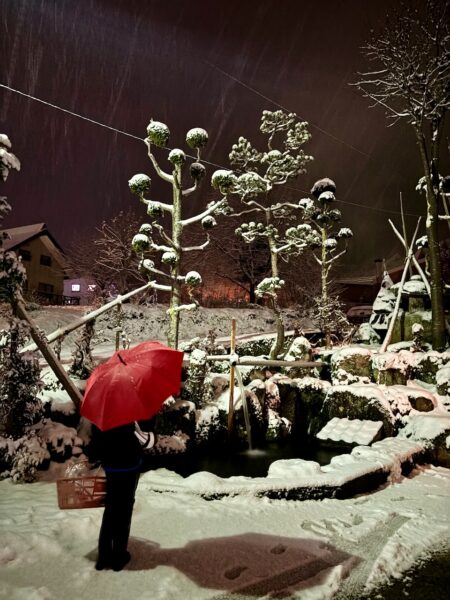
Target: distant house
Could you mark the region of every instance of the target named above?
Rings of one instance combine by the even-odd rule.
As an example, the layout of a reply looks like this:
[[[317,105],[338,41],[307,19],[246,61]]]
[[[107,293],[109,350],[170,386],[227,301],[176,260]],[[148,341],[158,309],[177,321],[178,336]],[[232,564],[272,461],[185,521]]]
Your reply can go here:
[[[91,279],[84,277],[77,278],[64,280],[64,295],[67,297],[77,298],[77,304],[83,305],[87,305],[92,302],[92,298],[95,292],[96,285]]]
[[[21,259],[27,274],[27,278],[24,291],[26,296],[34,297],[49,304],[64,304],[77,303],[64,295],[64,278],[67,265],[63,250],[49,231],[44,222],[20,227],[11,228],[2,230],[8,234],[8,239],[3,240],[3,247],[7,250],[14,251]]]
[[[340,299],[346,304],[348,308],[358,305],[368,305],[373,303],[381,285],[382,275],[384,268],[386,269],[394,283],[398,283],[402,276],[404,268],[405,258],[399,254],[397,254],[386,260],[383,268],[381,260],[377,260],[373,275],[356,276],[347,278],[340,278],[334,281],[341,287]],[[448,282],[450,273],[450,239],[448,238],[441,242],[441,258],[444,281]],[[421,267],[425,270],[425,258],[419,249],[415,254],[417,260]],[[444,291],[444,305],[448,310],[450,303],[450,298],[448,291]],[[416,270],[413,265],[412,270],[415,274]]]

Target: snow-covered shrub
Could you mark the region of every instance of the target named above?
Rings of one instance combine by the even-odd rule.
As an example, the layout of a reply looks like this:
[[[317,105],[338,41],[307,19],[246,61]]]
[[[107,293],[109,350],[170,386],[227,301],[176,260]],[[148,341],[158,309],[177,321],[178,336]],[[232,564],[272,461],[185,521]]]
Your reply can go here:
[[[179,166],[183,165],[186,160],[186,156],[184,152],[180,149],[176,148],[176,149],[171,150],[168,157],[169,162],[170,162],[175,165]]]
[[[15,299],[18,290],[22,287],[26,280],[26,272],[20,258],[12,251],[8,251],[3,248],[3,240],[8,238],[7,232],[0,232],[0,302],[12,303]],[[8,151],[11,147],[11,143],[8,137],[4,134],[0,134],[0,176],[4,181],[7,179],[10,169],[20,170],[20,163],[16,156]],[[10,213],[11,207],[4,196],[0,196],[0,230],[4,218]]]
[[[69,370],[69,374],[79,379],[87,379],[95,368],[94,360],[93,360],[91,348],[92,340],[95,333],[95,320],[91,320],[86,323],[75,342],[75,348],[72,354],[72,364]]]
[[[6,180],[10,170],[13,169],[20,171],[20,167],[21,167],[19,159],[10,151],[12,145],[7,135],[5,134],[0,134],[0,176],[4,182]]]
[[[211,179],[211,183],[212,187],[218,190],[223,194],[227,194],[229,192],[233,190],[237,183],[237,178],[235,174],[231,170],[219,169],[213,173]]]
[[[151,120],[147,128],[147,134],[149,143],[155,145],[159,147],[163,147],[167,146],[169,140],[170,134],[169,127],[168,129],[167,125],[161,122]]]
[[[290,345],[287,353],[283,359],[287,361],[310,361],[312,354],[312,346],[308,339],[303,336],[299,336],[294,339]],[[309,375],[312,369],[299,367],[284,367],[283,372],[287,375],[292,378],[300,377]]]
[[[177,431],[172,435],[159,435],[155,444],[149,453],[149,454],[157,456],[162,455],[169,455],[180,454],[186,452],[191,438],[185,433],[181,431]]]
[[[412,374],[414,378],[429,383],[434,384],[436,381],[436,376],[438,371],[445,366],[450,365],[450,352],[441,353],[434,351],[430,351],[425,353],[416,353],[414,357],[415,361],[412,370]]]
[[[193,439],[195,428],[195,412],[196,408],[195,403],[187,399],[177,400],[173,399],[173,401],[164,405],[162,410],[152,419],[152,428],[158,436],[164,435],[167,436],[175,435],[176,432],[179,431],[186,435],[189,439]]]
[[[128,183],[130,191],[138,196],[142,196],[149,192],[151,185],[151,181],[150,177],[144,174],[136,174],[130,179]]]
[[[148,250],[150,247],[150,241],[148,237],[148,236],[143,233],[138,233],[133,237],[132,241],[132,245],[133,249],[137,252],[142,252]]]
[[[282,417],[275,411],[269,408],[268,415],[268,420],[266,432],[266,441],[277,441],[284,438],[289,436],[292,429],[292,425],[289,420],[284,417]]]
[[[225,440],[227,435],[226,418],[226,413],[220,410],[217,405],[209,405],[198,410],[196,414],[196,421],[195,440],[197,445],[219,443]]]
[[[37,396],[42,387],[39,363],[36,353],[21,353],[20,350],[27,340],[28,330],[27,325],[21,320],[14,318],[10,318],[10,329],[0,331],[1,344],[0,351],[0,433],[4,433],[15,438],[21,437],[26,427],[35,423],[43,417],[43,408],[42,403]]]
[[[369,323],[361,323],[353,337],[354,342],[362,344],[370,344],[368,345],[380,344],[381,340],[378,334]]]
[[[50,456],[44,445],[40,439],[36,434],[31,434],[21,438],[16,445],[15,451],[13,456],[11,468],[9,475],[14,483],[26,483],[35,481],[38,468],[48,464]]]
[[[198,162],[195,162],[190,165],[190,174],[192,178],[193,179],[198,183],[203,179],[206,174],[206,171],[205,166]]]
[[[200,407],[208,403],[212,395],[211,390],[205,381],[209,373],[209,367],[207,359],[207,354],[204,350],[196,349],[190,353],[190,361],[188,371],[188,377],[183,390],[183,396],[194,402],[197,407]]]
[[[211,229],[217,226],[217,222],[215,218],[211,216],[206,216],[208,217],[203,218],[201,223],[204,230],[205,229]]]
[[[448,395],[450,398],[450,365],[443,367],[437,371],[436,376],[436,386],[438,394],[443,396]]]
[[[202,128],[196,128],[191,129],[187,132],[186,137],[186,143],[193,149],[199,149],[203,147],[207,144],[208,139],[208,135],[206,131]]]
[[[185,283],[190,287],[197,287],[201,285],[202,283],[202,278],[200,274],[196,271],[191,271],[186,274],[185,279]]]

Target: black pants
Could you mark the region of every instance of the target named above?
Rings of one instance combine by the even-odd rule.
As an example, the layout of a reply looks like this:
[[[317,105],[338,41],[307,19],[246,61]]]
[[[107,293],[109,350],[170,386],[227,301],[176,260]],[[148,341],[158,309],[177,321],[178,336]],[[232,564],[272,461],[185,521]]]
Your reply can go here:
[[[99,536],[98,551],[99,560],[107,562],[117,560],[121,560],[127,549],[136,490],[139,478],[139,471],[133,470],[134,471],[114,472],[106,471],[106,492],[105,507]]]

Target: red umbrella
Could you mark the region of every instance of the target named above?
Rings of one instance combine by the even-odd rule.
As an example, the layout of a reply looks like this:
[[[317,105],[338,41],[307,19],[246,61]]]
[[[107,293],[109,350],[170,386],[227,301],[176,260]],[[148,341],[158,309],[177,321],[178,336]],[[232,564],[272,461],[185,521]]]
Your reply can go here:
[[[183,353],[170,348],[159,342],[143,342],[134,348],[117,352],[107,361],[95,369],[87,383],[81,409],[81,414],[99,427],[103,431],[135,421],[148,419],[158,412],[164,402],[170,395],[178,393],[180,387]]]

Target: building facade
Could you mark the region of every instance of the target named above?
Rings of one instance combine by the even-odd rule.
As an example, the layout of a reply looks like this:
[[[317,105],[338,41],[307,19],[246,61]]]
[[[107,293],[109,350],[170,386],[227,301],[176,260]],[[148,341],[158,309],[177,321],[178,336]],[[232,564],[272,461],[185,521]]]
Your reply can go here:
[[[8,238],[4,240],[3,247],[7,250],[14,251],[20,258],[26,270],[27,278],[24,288],[25,297],[49,304],[64,304],[77,303],[75,298],[73,302],[71,297],[64,294],[64,281],[67,265],[63,250],[48,230],[44,222],[31,225],[6,229],[4,231],[8,234]]]

